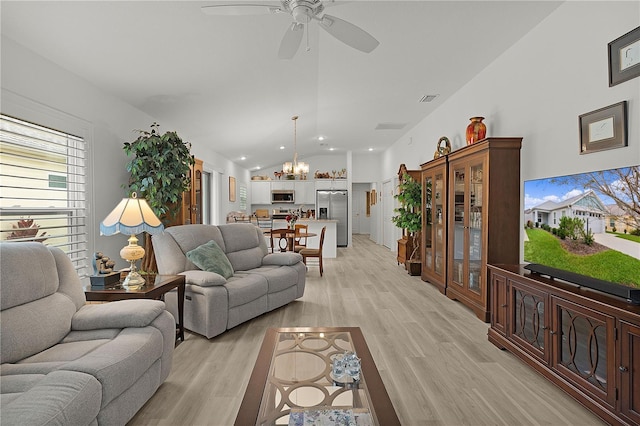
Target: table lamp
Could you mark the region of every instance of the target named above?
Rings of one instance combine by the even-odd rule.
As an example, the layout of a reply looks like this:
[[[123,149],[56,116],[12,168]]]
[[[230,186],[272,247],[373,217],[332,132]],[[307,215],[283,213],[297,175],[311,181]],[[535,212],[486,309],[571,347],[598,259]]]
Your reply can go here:
[[[126,246],[120,251],[120,256],[125,260],[130,262],[130,271],[123,283],[124,287],[131,290],[136,290],[141,288],[145,284],[145,280],[136,270],[135,262],[143,258],[145,253],[144,247],[138,246],[138,241],[136,234],[145,231],[152,235],[163,231],[164,227],[145,199],[141,199],[137,198],[137,194],[133,193],[131,198],[123,198],[110,214],[104,219],[100,225],[100,235],[108,236],[120,233],[129,234],[131,235]]]

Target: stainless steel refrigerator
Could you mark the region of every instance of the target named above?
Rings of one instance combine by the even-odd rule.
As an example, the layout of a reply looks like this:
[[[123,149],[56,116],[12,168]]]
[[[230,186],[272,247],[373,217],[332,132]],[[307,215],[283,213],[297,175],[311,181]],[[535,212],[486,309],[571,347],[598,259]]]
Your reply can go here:
[[[347,247],[348,243],[348,190],[317,190],[316,195],[317,219],[324,219],[337,220],[336,229],[337,227],[337,247]]]

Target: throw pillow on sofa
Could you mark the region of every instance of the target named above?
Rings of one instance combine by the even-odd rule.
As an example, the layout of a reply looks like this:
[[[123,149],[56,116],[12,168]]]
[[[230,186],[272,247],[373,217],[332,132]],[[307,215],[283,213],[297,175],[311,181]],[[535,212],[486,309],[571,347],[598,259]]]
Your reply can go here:
[[[234,271],[232,265],[219,245],[213,240],[212,240],[186,253],[186,257],[195,265],[202,270],[210,272],[214,272],[222,276],[227,279],[233,275]]]

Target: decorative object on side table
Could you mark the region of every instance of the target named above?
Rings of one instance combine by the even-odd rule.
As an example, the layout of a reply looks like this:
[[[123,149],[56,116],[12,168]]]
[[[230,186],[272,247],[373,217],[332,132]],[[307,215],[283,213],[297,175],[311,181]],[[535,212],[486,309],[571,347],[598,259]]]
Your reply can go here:
[[[579,116],[580,140],[580,153],[582,154],[611,149],[627,146],[627,102],[623,101],[616,104],[611,105]]]
[[[640,76],[640,27],[637,27],[626,34],[613,41],[608,44],[608,54],[609,84],[610,87],[634,78]]]
[[[482,121],[485,117],[476,116],[478,117],[471,117],[470,119],[471,123],[467,126],[466,131],[466,140],[468,146],[486,137],[486,125]]]
[[[94,287],[105,287],[117,284],[120,280],[120,272],[116,271],[114,273],[115,261],[111,260],[108,256],[104,256],[102,252],[95,252],[92,261],[93,270],[94,274],[90,278],[91,285]]]
[[[437,148],[434,154],[434,159],[436,159],[445,155],[449,154],[451,151],[451,146],[450,142],[448,138],[444,136],[442,136],[439,140],[437,144]],[[446,143],[444,144],[446,145],[442,146],[442,142]]]
[[[130,271],[122,285],[127,289],[136,290],[144,286],[145,280],[136,270],[135,262],[143,258],[145,253],[145,249],[137,244],[138,240],[135,235],[144,231],[150,234],[161,233],[164,228],[161,222],[144,199],[139,199],[134,191],[131,198],[124,198],[108,216],[104,219],[100,225],[100,234],[109,236],[119,233],[126,233],[131,235],[128,241],[130,243],[120,251],[120,256],[131,264]]]

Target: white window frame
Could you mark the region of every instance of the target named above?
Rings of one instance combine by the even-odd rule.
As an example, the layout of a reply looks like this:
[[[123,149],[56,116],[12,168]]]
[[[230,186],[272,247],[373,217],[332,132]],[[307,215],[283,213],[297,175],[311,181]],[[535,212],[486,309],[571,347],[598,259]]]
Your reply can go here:
[[[0,118],[2,125],[3,141],[9,141],[7,146],[21,146],[21,142],[29,145],[28,138],[12,140],[11,132],[5,129],[12,123],[20,123],[26,130],[31,126],[35,132],[42,131],[58,137],[64,142],[59,147],[61,152],[66,158],[66,170],[61,173],[66,176],[66,188],[41,188],[44,193],[68,194],[66,198],[58,199],[63,205],[54,206],[46,203],[52,201],[45,196],[41,199],[27,196],[21,199],[17,192],[30,193],[28,178],[18,178],[18,188],[5,188],[1,181],[3,202],[0,206],[0,220],[3,224],[0,239],[5,240],[12,227],[9,223],[16,223],[16,218],[33,219],[35,223],[49,221],[50,226],[41,226],[39,233],[47,232],[47,239],[42,243],[60,247],[71,259],[79,275],[83,277],[88,276],[89,231],[93,226],[88,214],[90,204],[89,193],[90,183],[88,142],[84,136],[89,133],[87,124],[77,119],[47,108],[38,104],[28,104],[26,111],[36,114],[24,114],[28,116],[41,116],[49,119],[53,116],[58,119],[63,119],[57,124],[71,124],[63,127],[75,128],[81,131],[81,136],[75,136],[72,132],[55,130],[52,126],[36,124],[31,120],[16,118],[9,114],[3,114]],[[33,171],[42,171],[46,173],[60,175],[59,171],[36,167]],[[39,148],[36,138],[31,146],[31,151]],[[66,224],[60,225],[59,218],[68,217]],[[5,172],[0,169],[0,175],[5,179]],[[8,98],[17,99],[14,94]],[[7,166],[7,174],[12,172]],[[23,100],[19,106],[25,106]],[[50,143],[48,148],[43,149],[52,149]],[[70,155],[70,150],[76,154]],[[37,205],[41,200],[43,205]]]

